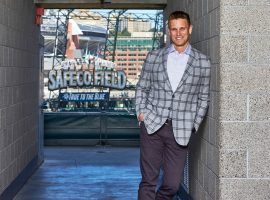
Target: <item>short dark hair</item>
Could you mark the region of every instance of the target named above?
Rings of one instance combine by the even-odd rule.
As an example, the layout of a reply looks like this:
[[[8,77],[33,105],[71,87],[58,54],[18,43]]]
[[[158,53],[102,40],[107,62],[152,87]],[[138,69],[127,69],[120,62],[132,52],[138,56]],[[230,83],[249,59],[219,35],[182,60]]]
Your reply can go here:
[[[189,25],[191,25],[191,23],[190,19],[189,14],[183,11],[176,11],[172,12],[169,16],[168,20],[168,24],[169,26],[169,22],[172,20],[181,18],[179,19],[186,19]]]

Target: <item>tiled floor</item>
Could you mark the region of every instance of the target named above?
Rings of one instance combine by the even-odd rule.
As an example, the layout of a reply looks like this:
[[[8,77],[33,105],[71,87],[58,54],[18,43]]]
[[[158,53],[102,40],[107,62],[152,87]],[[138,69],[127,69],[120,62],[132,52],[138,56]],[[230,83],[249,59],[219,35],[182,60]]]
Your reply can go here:
[[[133,200],[137,199],[137,190],[140,179],[139,162],[139,148],[107,147],[45,147],[45,160],[43,164],[29,180],[13,200],[16,200],[85,200]]]

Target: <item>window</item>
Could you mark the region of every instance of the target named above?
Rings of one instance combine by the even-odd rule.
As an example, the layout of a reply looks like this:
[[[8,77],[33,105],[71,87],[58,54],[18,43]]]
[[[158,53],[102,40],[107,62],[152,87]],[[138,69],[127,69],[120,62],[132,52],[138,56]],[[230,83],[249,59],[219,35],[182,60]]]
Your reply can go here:
[[[138,56],[146,56],[146,54],[139,53]]]

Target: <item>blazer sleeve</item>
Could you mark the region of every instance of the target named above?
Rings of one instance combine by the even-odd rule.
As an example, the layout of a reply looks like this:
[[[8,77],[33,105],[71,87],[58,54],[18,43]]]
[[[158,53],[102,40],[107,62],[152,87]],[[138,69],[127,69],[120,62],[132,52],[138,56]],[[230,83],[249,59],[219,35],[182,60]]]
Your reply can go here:
[[[203,119],[206,114],[209,105],[210,99],[210,61],[208,60],[204,63],[206,63],[206,66],[204,66],[203,71],[202,80],[200,86],[200,92],[198,98],[198,102],[196,116],[194,122],[194,127],[196,131],[197,131]]]
[[[142,113],[146,106],[146,103],[150,89],[151,83],[151,71],[152,73],[151,66],[151,56],[149,52],[148,54],[145,61],[143,66],[142,69],[139,80],[136,86],[135,98],[136,112],[136,113],[138,117],[140,113]]]

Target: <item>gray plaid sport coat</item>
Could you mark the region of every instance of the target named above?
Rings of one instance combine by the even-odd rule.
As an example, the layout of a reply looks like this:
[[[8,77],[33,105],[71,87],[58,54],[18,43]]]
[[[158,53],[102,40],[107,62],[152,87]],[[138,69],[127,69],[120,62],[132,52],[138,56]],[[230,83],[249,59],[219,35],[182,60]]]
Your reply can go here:
[[[158,50],[154,50],[148,54],[141,72],[140,78],[137,84],[136,93],[136,111],[137,117],[140,113],[144,113],[144,124],[149,134],[156,132],[165,122],[169,115],[172,119],[172,123],[174,136],[178,144],[185,146],[188,144],[193,128],[197,131],[200,124],[207,111],[209,101],[210,79],[210,61],[205,55],[192,47],[184,74],[175,92],[172,91],[167,72],[168,47],[165,47]]]

